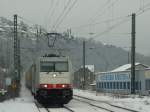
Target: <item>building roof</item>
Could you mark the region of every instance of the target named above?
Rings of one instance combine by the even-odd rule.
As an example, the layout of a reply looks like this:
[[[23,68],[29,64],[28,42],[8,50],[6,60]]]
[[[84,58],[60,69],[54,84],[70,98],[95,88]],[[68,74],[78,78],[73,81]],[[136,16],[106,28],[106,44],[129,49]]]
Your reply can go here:
[[[150,66],[149,68],[146,68],[146,70],[150,70]]]
[[[87,68],[92,72],[94,72],[94,65],[85,65],[85,68]],[[83,68],[83,66],[80,67]]]
[[[92,72],[94,72],[94,65],[85,65],[86,69],[87,68]]]
[[[124,71],[131,69],[131,64],[127,64],[123,65],[111,71],[111,72],[115,72]],[[150,66],[139,63],[135,63],[135,66],[141,65],[142,66],[145,68],[150,68],[148,67]]]
[[[96,86],[96,83],[92,83],[92,84],[89,85],[91,86]]]

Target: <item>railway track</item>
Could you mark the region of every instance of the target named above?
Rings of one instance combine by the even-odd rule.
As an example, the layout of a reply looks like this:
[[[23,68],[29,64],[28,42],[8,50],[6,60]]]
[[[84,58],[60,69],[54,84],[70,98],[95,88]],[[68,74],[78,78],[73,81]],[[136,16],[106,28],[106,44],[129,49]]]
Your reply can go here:
[[[66,106],[63,107],[71,112],[76,112],[70,108]]]
[[[75,98],[73,99],[84,103],[90,104],[89,105],[103,110],[110,112],[115,112],[117,111],[113,111],[104,107],[96,105],[93,104],[85,101],[83,101]]]
[[[74,96],[74,100],[80,101],[88,104],[94,107],[95,107],[105,110],[109,112],[140,112],[135,110],[134,110],[122,107],[114,105],[111,104],[105,101],[99,101],[87,98],[75,95]]]
[[[35,102],[35,104],[39,112],[76,112],[70,108],[66,106],[61,107],[63,108],[57,107],[53,108],[55,107],[48,108],[50,107],[45,107],[37,102]]]

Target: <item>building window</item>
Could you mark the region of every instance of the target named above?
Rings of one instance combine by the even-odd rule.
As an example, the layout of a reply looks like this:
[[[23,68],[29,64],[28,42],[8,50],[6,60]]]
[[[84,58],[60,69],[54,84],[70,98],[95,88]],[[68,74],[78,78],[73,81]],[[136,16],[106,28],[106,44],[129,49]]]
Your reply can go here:
[[[117,82],[117,89],[119,89],[119,82]]]
[[[139,90],[138,83],[138,81],[136,81],[135,84],[135,89],[138,90]]]
[[[99,82],[99,88],[101,88],[101,82]]]
[[[112,82],[113,86],[112,88],[115,89],[115,82]]]
[[[106,90],[106,82],[104,82],[104,87]]]
[[[130,82],[127,82],[127,89],[130,89]]]
[[[150,80],[146,80],[145,83],[146,90],[150,90]]]
[[[107,90],[108,86],[107,88],[108,85],[106,81],[105,84],[106,82],[106,87],[105,87]]]
[[[104,88],[104,85],[102,81],[102,88]]]
[[[116,89],[116,82],[113,82],[113,89]]]
[[[109,82],[107,82],[107,89],[111,88],[110,87]]]
[[[141,81],[136,81],[135,84],[135,89],[137,90],[141,90]]]
[[[127,89],[126,86],[126,82],[123,82],[123,89]]]
[[[139,88],[141,91],[141,81],[139,81]]]
[[[110,89],[113,89],[112,82],[110,82]]]
[[[122,87],[122,82],[120,82],[119,86],[120,84],[120,89],[124,89]]]
[[[96,87],[98,88],[98,83],[96,83]]]

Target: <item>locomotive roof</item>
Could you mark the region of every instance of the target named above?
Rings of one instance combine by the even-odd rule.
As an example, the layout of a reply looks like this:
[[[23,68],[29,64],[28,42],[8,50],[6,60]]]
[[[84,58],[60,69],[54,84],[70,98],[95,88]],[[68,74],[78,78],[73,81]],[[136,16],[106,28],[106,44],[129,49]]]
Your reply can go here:
[[[61,55],[53,54],[46,54],[42,57],[63,57]]]

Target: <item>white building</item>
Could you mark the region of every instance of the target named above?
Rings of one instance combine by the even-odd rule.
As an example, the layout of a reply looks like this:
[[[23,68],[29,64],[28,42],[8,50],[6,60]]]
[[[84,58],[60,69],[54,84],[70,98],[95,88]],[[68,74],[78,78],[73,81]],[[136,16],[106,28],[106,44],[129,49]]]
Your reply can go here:
[[[96,87],[97,91],[103,92],[118,93],[126,94],[130,94],[131,90],[131,64],[127,64],[122,66],[121,66],[111,71],[105,72],[95,73],[97,74],[96,79]],[[147,94],[149,94],[148,93],[150,89],[150,71],[149,66],[139,63],[135,63],[135,85],[136,93]]]

